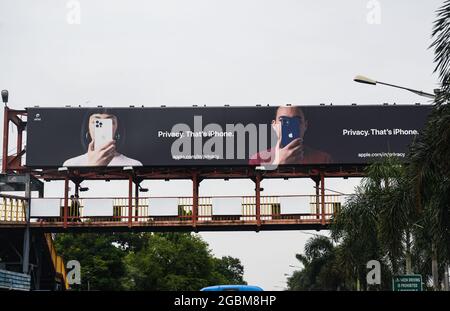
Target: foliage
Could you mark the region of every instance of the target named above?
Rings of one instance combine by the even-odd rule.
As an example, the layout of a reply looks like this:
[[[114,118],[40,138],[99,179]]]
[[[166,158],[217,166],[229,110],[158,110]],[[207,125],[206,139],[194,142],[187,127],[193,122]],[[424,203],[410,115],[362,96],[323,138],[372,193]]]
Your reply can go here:
[[[58,234],[56,240],[56,248],[65,260],[76,259],[80,261],[82,272],[82,285],[74,288],[87,290],[86,274],[89,278],[90,289],[101,290],[198,290],[206,286],[221,284],[245,284],[243,277],[244,269],[238,258],[228,257],[216,258],[212,256],[207,244],[199,236],[192,234],[170,233],[146,233],[94,234],[87,233],[83,234]]]
[[[330,240],[330,239],[324,236],[316,236],[316,237],[309,239],[305,246],[305,254],[297,254],[296,258],[301,262],[304,267],[302,270],[294,272],[292,276],[288,278],[288,290],[342,290],[346,289],[345,280],[343,276],[343,273],[337,259],[337,249]]]
[[[448,103],[450,96],[450,0],[446,0],[438,11],[432,34],[434,39],[431,47],[434,48],[436,68],[441,81],[441,88],[437,95],[434,106],[424,129],[410,147],[406,165],[389,158],[369,166],[364,179],[354,195],[346,203],[334,220],[331,230],[331,236],[338,245],[334,247],[334,256],[315,258],[305,258],[297,256],[304,264],[305,268],[295,273],[290,281],[304,289],[319,287],[326,288],[331,284],[321,284],[316,270],[311,268],[315,265],[324,266],[323,259],[329,263],[338,260],[342,279],[350,280],[356,279],[363,289],[370,289],[365,282],[366,263],[373,258],[382,263],[383,281],[380,289],[389,289],[391,274],[419,273],[425,276],[426,286],[433,273],[435,281],[441,281],[444,269],[448,269],[450,261],[450,111]],[[438,270],[433,272],[431,268],[432,261],[439,263]],[[439,285],[435,282],[434,286],[438,289]],[[309,252],[306,246],[305,253]]]
[[[57,234],[55,241],[55,245],[59,255],[63,257],[66,262],[70,260],[79,260],[81,267],[81,285],[75,287],[82,290],[92,289],[113,290],[123,290],[122,281],[126,274],[126,267],[124,263],[125,253],[113,244],[116,236],[108,234],[78,233],[80,234]]]

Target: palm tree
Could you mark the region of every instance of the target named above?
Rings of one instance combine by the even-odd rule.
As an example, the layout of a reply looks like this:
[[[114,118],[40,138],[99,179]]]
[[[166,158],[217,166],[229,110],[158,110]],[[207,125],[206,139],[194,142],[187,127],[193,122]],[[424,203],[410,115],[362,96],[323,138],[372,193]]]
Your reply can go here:
[[[328,237],[318,235],[309,239],[305,245],[304,254],[297,254],[296,257],[304,266],[303,270],[295,271],[293,274],[288,280],[288,290],[333,290],[346,289],[345,281],[345,277],[341,268],[336,260],[336,249],[332,242]]]
[[[435,290],[439,287],[439,273],[448,267],[450,256],[450,112],[448,103],[450,96],[450,0],[446,0],[443,5],[437,12],[438,16],[433,31],[436,68],[442,85],[442,90],[437,96],[435,106],[423,131],[410,148],[409,156],[410,166],[405,166],[390,158],[379,163],[375,163],[367,168],[365,178],[353,197],[347,202],[336,217],[332,226],[332,236],[335,241],[340,242],[340,257],[344,268],[351,276],[363,283],[364,279],[360,272],[369,259],[377,259],[387,266],[392,274],[419,272],[427,276],[432,274]],[[357,269],[352,273],[352,266]]]
[[[442,84],[442,92],[438,99],[438,102],[447,102],[450,97],[450,33],[450,1],[446,0],[442,6],[437,11],[438,16],[434,23],[432,35],[435,39],[430,47],[434,48],[435,56],[434,60],[436,64],[435,72],[438,72],[440,80]]]
[[[351,267],[357,267],[353,275],[363,287],[367,288],[365,277],[366,271],[366,263],[370,260],[375,259],[381,262],[387,269],[385,283],[382,288],[389,289],[389,275],[410,272],[412,260],[411,249],[412,242],[409,228],[416,218],[409,189],[405,166],[393,158],[387,158],[382,161],[371,165],[366,170],[366,175],[361,184],[356,190],[355,194],[349,199],[335,218],[331,228],[332,236],[335,241],[340,242],[341,250],[342,265],[346,267],[346,271],[351,274]]]
[[[439,286],[439,270],[447,269],[450,258],[450,217],[449,213],[450,199],[450,111],[448,103],[450,96],[450,1],[446,0],[443,5],[437,12],[438,16],[434,24],[433,34],[434,40],[430,47],[434,48],[436,65],[435,70],[439,74],[442,90],[437,96],[434,109],[423,132],[417,141],[412,146],[410,154],[411,163],[410,171],[416,209],[422,216],[427,225],[426,231],[417,231],[417,239],[425,239],[431,246],[431,255],[433,283],[436,290]],[[439,269],[438,260],[442,264]]]
[[[336,216],[331,227],[331,235],[334,240],[340,244],[340,254],[339,258],[346,275],[351,279],[355,280],[356,287],[357,289],[361,283],[365,289],[364,280],[365,265],[368,261],[374,259],[380,259],[380,249],[377,230],[377,216],[372,203],[365,194],[362,187],[358,187],[353,195],[349,199]]]

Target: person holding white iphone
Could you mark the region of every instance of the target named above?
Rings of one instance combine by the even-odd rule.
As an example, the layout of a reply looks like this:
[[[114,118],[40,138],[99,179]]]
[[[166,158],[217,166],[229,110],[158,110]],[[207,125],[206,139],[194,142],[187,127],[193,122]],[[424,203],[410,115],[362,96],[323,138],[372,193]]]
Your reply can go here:
[[[64,167],[104,166],[142,166],[142,162],[127,157],[116,150],[116,144],[120,136],[118,132],[118,120],[116,116],[106,111],[101,111],[90,115],[88,121],[88,130],[84,136],[87,144],[87,153],[68,159],[63,164]]]

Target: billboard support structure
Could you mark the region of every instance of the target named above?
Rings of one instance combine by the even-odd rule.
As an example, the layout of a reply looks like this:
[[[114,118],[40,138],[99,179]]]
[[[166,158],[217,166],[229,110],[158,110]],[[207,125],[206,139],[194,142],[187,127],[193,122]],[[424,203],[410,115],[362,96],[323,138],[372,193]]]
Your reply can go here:
[[[78,181],[74,181],[75,185],[75,196],[78,200],[79,196],[79,192],[80,184],[82,182]]]
[[[135,207],[134,211],[135,221],[139,221],[138,214],[139,216],[139,183],[140,183],[138,179],[136,179],[134,185],[135,183]]]
[[[311,179],[313,179],[315,183],[316,197],[315,196],[316,204],[316,219],[319,219],[320,209],[320,179],[316,177],[315,177]]]
[[[57,180],[65,180],[66,176],[75,183],[80,183],[84,180],[129,180],[129,173],[121,169],[113,168],[97,168],[93,167],[88,170],[77,168],[68,168],[68,171],[60,171],[56,168],[43,167],[35,168],[29,167],[22,165],[22,158],[26,152],[21,136],[23,131],[26,130],[28,113],[27,110],[17,110],[6,107],[4,109],[4,128],[2,158],[2,173],[23,174],[29,172],[33,178],[42,179],[46,181]],[[142,180],[151,179],[192,179],[193,172],[198,173],[198,178],[204,179],[241,178],[254,178],[257,170],[253,167],[212,167],[158,167],[138,168],[134,173],[135,177],[141,178]],[[264,171],[261,175],[265,178],[314,178],[317,174],[317,168],[310,165],[305,167],[293,167],[285,168],[281,167],[272,171]],[[364,169],[365,164],[342,165],[338,164],[326,167],[324,170],[325,177],[365,177]],[[10,136],[9,126],[10,122],[14,125],[17,131],[17,150],[16,154],[10,154],[8,147]]]
[[[23,132],[26,128],[27,122],[21,118],[27,115],[26,110],[16,110],[10,109],[7,105],[4,108],[4,119],[3,142],[2,165],[2,172],[6,173],[15,169],[21,169],[25,168],[21,164],[21,157],[25,154],[25,150],[22,145]],[[9,151],[9,124],[10,122],[14,124],[17,130],[16,149],[16,154],[8,155]]]
[[[260,208],[260,193],[261,189],[260,185],[261,181],[261,174],[260,172],[256,172],[256,175],[254,180],[255,182],[255,197],[256,213],[257,229],[256,231],[258,232],[261,225]]]
[[[42,190],[38,189],[41,197],[43,193],[43,181],[59,180],[64,182],[64,192],[62,218],[58,217],[58,230],[63,231],[76,227],[82,228],[86,224],[73,222],[75,218],[71,211],[69,192],[69,183],[73,181],[75,188],[75,194],[78,198],[81,183],[85,180],[96,180],[100,181],[121,180],[123,184],[128,180],[128,207],[121,202],[119,212],[113,208],[113,218],[124,220],[119,222],[101,223],[99,218],[99,227],[104,226],[120,225],[130,229],[138,225],[145,227],[138,223],[140,219],[152,219],[148,217],[140,215],[139,202],[146,198],[140,198],[141,182],[147,180],[170,180],[175,179],[192,181],[192,203],[191,210],[178,211],[178,219],[187,220],[192,222],[180,222],[175,225],[184,230],[189,226],[194,232],[203,231],[204,223],[209,222],[209,216],[199,215],[199,209],[203,208],[204,201],[199,198],[199,187],[202,180],[207,179],[225,180],[234,179],[241,179],[252,180],[255,185],[254,196],[250,198],[251,205],[250,209],[252,215],[244,220],[250,220],[245,225],[252,230],[260,231],[272,225],[264,210],[261,218],[261,201],[264,209],[268,206],[265,195],[261,196],[261,191],[265,190],[261,186],[261,180],[268,179],[311,178],[315,183],[316,190],[310,201],[312,209],[309,215],[305,216],[306,221],[302,225],[314,226],[317,230],[325,229],[329,222],[333,210],[338,209],[335,204],[325,199],[329,197],[325,193],[325,178],[335,177],[339,178],[362,177],[366,175],[365,168],[372,163],[370,159],[379,156],[384,156],[383,148],[377,149],[364,149],[364,143],[358,152],[359,159],[354,161],[350,158],[339,161],[326,161],[327,148],[321,148],[320,139],[311,139],[317,132],[321,124],[336,124],[321,116],[322,110],[316,109],[328,109],[328,107],[316,108],[315,116],[310,112],[308,124],[317,124],[309,126],[309,138],[315,148],[310,148],[305,151],[310,157],[318,159],[286,166],[280,165],[273,168],[270,165],[266,167],[264,162],[258,163],[249,160],[263,160],[271,151],[270,145],[265,146],[256,153],[248,151],[249,159],[244,156],[245,161],[228,163],[224,162],[205,162],[212,159],[207,157],[203,158],[204,162],[176,162],[182,165],[167,161],[150,161],[151,157],[134,157],[132,153],[125,152],[132,158],[145,159],[150,162],[138,165],[136,161],[124,163],[119,161],[110,166],[86,166],[81,162],[65,162],[87,154],[84,154],[64,161],[54,160],[43,161],[49,156],[55,154],[53,148],[61,148],[65,150],[67,146],[72,146],[72,144],[60,143],[55,144],[52,139],[47,139],[46,132],[53,133],[58,133],[47,128],[48,124],[55,126],[71,119],[69,118],[50,119],[49,115],[40,113],[41,108],[28,108],[24,110],[16,110],[4,107],[4,125],[2,169],[7,179],[16,180],[12,182],[17,184],[17,178],[23,174],[29,174],[32,180],[31,187],[33,187],[33,179],[42,185]],[[422,108],[416,112],[421,113],[415,122],[405,124],[388,122],[385,129],[376,125],[356,125],[352,123],[347,125],[344,121],[352,117],[343,114],[342,129],[335,126],[331,136],[322,135],[318,138],[326,137],[327,141],[333,141],[335,146],[340,140],[333,140],[333,137],[345,137],[345,143],[372,139],[388,143],[395,142],[396,137],[408,137],[415,134],[420,127],[421,119],[426,111]],[[141,125],[146,123],[134,122],[134,132],[126,132],[129,134],[113,136],[115,140],[122,141],[123,147],[126,136],[129,141],[139,136],[132,135],[128,133],[147,133]],[[89,139],[89,133],[84,131],[79,132],[77,120],[75,137],[73,145],[83,146]],[[198,153],[195,149],[196,145],[194,140],[194,149],[192,155],[211,155],[213,151],[206,148],[207,144],[201,145]],[[25,145],[23,145],[23,132],[26,130],[34,135],[33,139],[27,139],[27,160],[21,158],[25,155]],[[146,144],[157,150],[161,150],[148,142],[137,139],[131,145],[143,148]],[[232,217],[225,222],[228,227],[236,227],[242,224]],[[17,150],[14,154],[9,149],[8,143],[17,138]],[[225,223],[220,218],[218,223],[212,222],[211,226],[216,230]],[[50,121],[41,125],[41,135],[36,129],[37,121]],[[282,225],[297,226],[301,223],[294,223],[290,217],[285,219],[290,220]],[[282,209],[272,205],[270,212],[275,215]],[[12,123],[17,132],[10,133],[9,128]],[[230,148],[225,144],[225,150],[236,150],[236,147]],[[337,149],[347,151],[344,144]],[[45,227],[48,223],[42,222],[40,225]],[[225,119],[220,119],[221,122],[227,125]],[[352,143],[351,146],[359,146],[359,143]],[[249,141],[254,142],[250,137],[243,142]],[[33,160],[37,156],[44,160]],[[247,124],[238,117],[237,121]],[[206,132],[206,127],[203,127],[201,133]],[[379,108],[387,110],[392,106]],[[180,120],[184,120],[185,116],[181,114]],[[163,120],[173,120],[170,118],[159,118]],[[263,125],[271,125],[264,120]],[[277,216],[272,219],[277,220],[282,219]],[[389,119],[395,121],[395,115]],[[264,132],[271,127],[263,128]],[[371,120],[377,119],[370,115]],[[393,134],[387,134],[392,129]],[[214,148],[214,152],[221,148]],[[314,116],[316,123],[312,122]],[[394,130],[401,133],[395,134]],[[16,137],[10,136],[17,133]],[[259,146],[262,141],[257,141]],[[409,108],[405,111],[413,111]],[[229,133],[220,131],[217,133]],[[316,148],[315,152],[310,151]],[[348,109],[358,109],[353,107]],[[173,138],[163,138],[168,140]],[[203,222],[203,218],[208,220]],[[197,132],[186,131],[192,133]]]
[[[132,226],[132,195],[133,177],[131,173],[129,176],[128,184],[129,184],[128,194],[129,192],[128,201],[128,227],[131,228]]]
[[[52,165],[48,166],[43,162],[35,166],[27,157],[26,167],[22,158],[26,152],[23,143],[23,131],[36,133],[33,124],[42,117],[34,107],[26,110],[15,110],[5,106],[4,111],[4,124],[2,169],[4,173],[12,173],[18,175],[30,172],[31,177],[47,181],[56,180],[64,181],[64,207],[63,216],[65,229],[72,218],[69,212],[69,182],[72,181],[75,185],[75,195],[78,196],[80,184],[83,180],[128,180],[129,185],[128,194],[128,226],[132,228],[133,218],[139,221],[139,195],[140,183],[145,180],[163,180],[177,179],[192,180],[192,208],[191,215],[193,228],[197,232],[199,224],[199,190],[200,182],[204,179],[251,179],[255,185],[255,213],[254,217],[257,231],[266,224],[261,220],[261,183],[262,179],[293,178],[311,178],[315,183],[316,190],[315,195],[315,218],[321,225],[325,226],[327,222],[326,216],[327,212],[325,201],[325,178],[336,177],[344,178],[365,176],[364,168],[371,163],[367,160],[360,162],[331,162],[327,164],[314,163],[290,166],[280,166],[273,169],[260,170],[254,163],[247,163],[228,165],[219,164],[203,165],[193,165],[189,164],[178,166],[165,165],[134,166],[80,167],[68,165],[62,169]],[[10,155],[9,143],[12,139],[9,129],[11,123],[17,131],[16,152]],[[363,130],[350,129],[344,128],[352,140],[364,139]],[[394,140],[395,135],[390,136],[377,129],[373,130],[373,135],[368,126],[367,137],[386,137]],[[36,153],[42,155],[51,154],[52,150],[43,145],[41,152]],[[27,139],[28,156],[32,155],[31,140]],[[398,131],[410,131],[410,129],[406,126]],[[65,162],[55,162],[58,166]],[[410,136],[409,132],[400,135]],[[44,140],[34,139],[39,143]],[[133,194],[133,183],[136,185]],[[426,110],[420,109],[421,113]],[[410,127],[414,129],[419,127]]]
[[[64,186],[64,222],[64,226],[65,230],[67,228],[68,216],[68,200],[69,184],[69,180],[68,176],[65,177]]]
[[[197,173],[195,171],[192,175],[193,189],[193,193],[192,200],[193,198],[192,212],[193,226],[196,231],[198,216],[199,187],[201,181]]]
[[[23,252],[22,265],[22,270],[24,274],[30,274],[30,268],[29,264],[30,258],[30,227],[31,205],[31,187],[30,174],[26,174],[25,193],[25,199],[26,197],[25,204],[25,211],[26,227],[24,233]]]
[[[321,220],[322,225],[325,225],[325,187],[325,180],[323,171],[320,172],[321,191],[321,208],[322,208],[321,212],[321,216],[322,222]]]

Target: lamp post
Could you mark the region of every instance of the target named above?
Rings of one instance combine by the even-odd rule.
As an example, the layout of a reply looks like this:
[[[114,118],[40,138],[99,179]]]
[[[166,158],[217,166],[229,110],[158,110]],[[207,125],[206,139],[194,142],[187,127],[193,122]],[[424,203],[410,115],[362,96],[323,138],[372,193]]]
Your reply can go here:
[[[9,95],[8,90],[2,90],[1,92],[2,100],[5,106],[7,106],[8,100]]]
[[[428,98],[435,99],[436,95],[413,89],[396,85],[383,82],[374,80],[361,75],[357,75],[353,80],[356,82],[365,84],[374,85],[380,84],[383,85],[401,89],[409,91],[420,96],[426,97]]]

